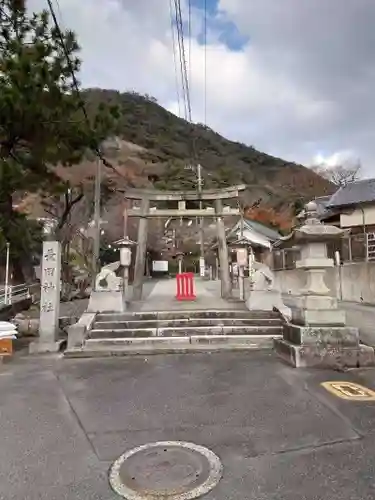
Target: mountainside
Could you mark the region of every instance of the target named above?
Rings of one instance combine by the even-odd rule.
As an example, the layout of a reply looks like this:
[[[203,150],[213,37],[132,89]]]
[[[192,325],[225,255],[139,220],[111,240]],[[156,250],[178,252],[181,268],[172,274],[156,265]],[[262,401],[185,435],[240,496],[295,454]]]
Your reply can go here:
[[[122,151],[113,151],[113,160],[117,160],[122,171],[124,166],[129,168],[128,176],[133,177],[132,182],[137,185],[150,185],[150,181],[158,188],[173,188],[182,185],[193,188],[191,182],[194,178],[183,168],[192,161],[192,150],[203,168],[205,187],[243,183],[250,185],[247,195],[249,202],[261,198],[264,203],[276,208],[291,206],[298,198],[309,199],[315,196],[332,192],[332,184],[305,167],[270,156],[246,145],[228,140],[203,125],[192,125],[172,114],[156,103],[152,98],[141,96],[135,93],[121,93],[114,91],[91,89],[84,92],[89,111],[104,101],[119,105],[121,116],[118,134],[124,141],[138,146],[129,149],[129,145]]]
[[[90,89],[83,92],[89,116],[103,102],[117,105],[121,116],[115,138],[103,143],[103,153],[115,169],[104,167],[103,178],[111,182],[112,194],[106,204],[104,215],[112,227],[118,227],[115,237],[120,237],[122,229],[123,192],[128,186],[167,189],[196,189],[196,175],[185,167],[197,159],[201,165],[205,188],[243,183],[249,186],[244,195],[244,202],[249,206],[260,199],[263,212],[272,211],[272,217],[267,215],[265,222],[282,227],[280,222],[271,222],[281,214],[284,221],[290,222],[296,203],[333,192],[331,183],[305,167],[270,156],[246,145],[228,140],[203,125],[192,125],[172,114],[156,103],[153,98],[132,93],[121,93],[109,90]],[[70,168],[57,167],[59,174],[73,184],[91,183],[96,169],[96,159],[94,155],[83,162]],[[22,202],[20,208],[27,211],[33,216],[47,216],[36,195],[32,195]]]

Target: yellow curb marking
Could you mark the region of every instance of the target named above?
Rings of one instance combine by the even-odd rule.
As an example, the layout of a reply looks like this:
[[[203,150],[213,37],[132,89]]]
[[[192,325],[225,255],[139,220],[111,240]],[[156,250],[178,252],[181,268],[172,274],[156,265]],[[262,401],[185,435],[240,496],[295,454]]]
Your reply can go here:
[[[351,401],[375,401],[375,392],[367,388],[355,383],[349,382],[337,381],[321,382],[321,386],[339,398]]]

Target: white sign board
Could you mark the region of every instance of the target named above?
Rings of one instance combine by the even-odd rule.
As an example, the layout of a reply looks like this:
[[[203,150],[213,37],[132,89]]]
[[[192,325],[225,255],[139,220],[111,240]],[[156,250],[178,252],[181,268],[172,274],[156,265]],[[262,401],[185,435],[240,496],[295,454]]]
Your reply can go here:
[[[166,260],[161,260],[157,261],[153,261],[152,264],[152,270],[156,272],[168,272],[168,261]]]

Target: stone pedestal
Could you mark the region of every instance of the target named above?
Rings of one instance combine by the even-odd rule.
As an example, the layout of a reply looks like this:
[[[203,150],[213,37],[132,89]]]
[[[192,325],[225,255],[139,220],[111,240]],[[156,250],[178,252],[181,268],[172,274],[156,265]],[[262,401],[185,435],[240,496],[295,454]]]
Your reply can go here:
[[[277,290],[251,290],[248,295],[246,302],[246,306],[248,310],[253,311],[271,311],[278,310],[287,320],[291,320],[291,310],[282,302],[281,293]]]
[[[126,312],[126,304],[124,295],[122,290],[114,291],[116,290],[108,290],[102,291],[98,290],[94,290],[90,295],[89,304],[87,310],[89,312],[95,312],[99,313],[104,312]]]
[[[274,339],[274,347],[278,355],[289,364],[297,368],[317,367],[322,368],[341,368],[374,366],[375,362],[374,357],[374,348],[359,343],[354,346],[335,345],[331,344],[321,345],[317,344],[303,345],[296,345],[284,339]]]
[[[246,301],[246,306],[248,310],[255,311],[259,310],[264,311],[272,311],[274,306],[275,294],[274,292],[265,290],[250,290],[248,293],[248,297]]]
[[[61,246],[59,242],[55,241],[43,241],[43,254],[41,284],[40,316],[39,331],[39,337],[38,341],[31,343],[29,347],[30,353],[58,352],[62,342],[59,338],[59,320],[60,298],[61,260]]]
[[[296,267],[304,269],[306,282],[299,297],[292,308],[292,316],[291,323],[284,326],[283,339],[278,339],[273,342],[277,354],[289,363],[296,367],[333,367],[337,368],[354,367],[374,365],[375,361],[374,349],[360,344],[358,328],[346,327],[345,312],[339,309],[336,298],[329,296],[330,292],[324,281],[326,269],[333,266],[333,260],[327,258],[327,242],[344,236],[346,232],[334,226],[326,226],[320,223],[316,216],[316,204],[312,201],[306,207],[307,220],[303,226],[297,229],[289,236],[280,240],[280,247],[285,247],[297,243],[301,249],[301,259],[296,263]]]

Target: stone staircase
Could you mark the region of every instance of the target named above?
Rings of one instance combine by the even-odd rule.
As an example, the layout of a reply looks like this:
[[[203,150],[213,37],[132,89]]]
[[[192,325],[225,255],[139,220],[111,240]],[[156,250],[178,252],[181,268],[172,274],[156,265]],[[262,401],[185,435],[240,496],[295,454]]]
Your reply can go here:
[[[67,350],[66,356],[108,356],[138,354],[173,353],[232,350],[269,349],[273,347],[273,339],[282,337],[283,320],[279,313],[273,312],[239,310],[186,310],[180,311],[105,313],[97,314],[91,328],[87,333],[83,348]]]

